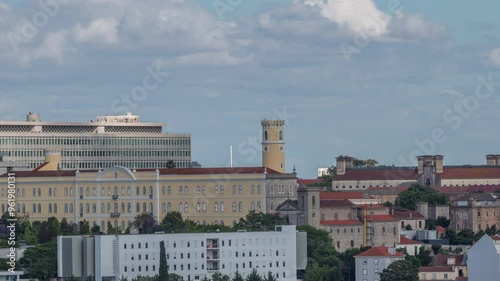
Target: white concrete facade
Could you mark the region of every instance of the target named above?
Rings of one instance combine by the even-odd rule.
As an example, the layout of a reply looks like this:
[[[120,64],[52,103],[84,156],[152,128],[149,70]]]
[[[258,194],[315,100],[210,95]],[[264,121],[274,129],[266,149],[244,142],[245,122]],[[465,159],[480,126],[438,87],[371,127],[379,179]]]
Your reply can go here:
[[[153,276],[158,274],[160,257],[160,242],[164,240],[165,244],[169,272],[179,274],[186,280],[200,280],[205,276],[210,277],[212,273],[218,272],[232,276],[237,271],[244,276],[249,275],[254,268],[262,275],[270,271],[280,280],[297,280],[296,274],[298,269],[305,269],[307,256],[307,251],[296,251],[303,248],[306,243],[306,235],[302,232],[297,232],[295,226],[279,226],[275,232],[202,233],[192,234],[167,234],[100,236],[95,236],[95,274],[96,280],[119,280],[123,275],[131,280],[139,275],[144,276]],[[71,239],[78,240],[79,236],[58,237],[58,277],[76,276],[85,271],[74,266],[70,269],[72,261],[80,256],[85,256],[89,253],[78,253],[78,247],[71,246],[72,250],[63,247],[63,240]]]
[[[485,235],[469,249],[467,263],[469,280],[474,281],[496,281],[500,280],[500,240],[495,240],[487,235]]]

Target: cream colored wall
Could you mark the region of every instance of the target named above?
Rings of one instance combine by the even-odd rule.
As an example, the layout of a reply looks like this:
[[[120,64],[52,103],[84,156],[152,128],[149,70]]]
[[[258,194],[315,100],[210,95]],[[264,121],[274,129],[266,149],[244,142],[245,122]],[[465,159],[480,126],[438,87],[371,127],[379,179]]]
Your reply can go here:
[[[149,212],[151,203],[154,215],[160,222],[167,213],[162,207],[164,202],[166,209],[170,202],[173,211],[179,211],[179,203],[183,205],[182,216],[186,218],[208,224],[224,221],[224,225],[229,225],[243,217],[253,208],[258,211],[266,212],[265,187],[265,175],[261,174],[192,175],[158,175],[154,172],[133,172],[135,179],[123,169],[110,169],[107,173],[81,172],[75,177],[16,177],[16,185],[20,196],[16,196],[16,204],[20,205],[22,214],[22,203],[25,207],[25,214],[29,216],[31,221],[45,220],[49,217],[54,216],[59,219],[65,218],[70,222],[89,221],[92,227],[94,222],[99,225],[106,224],[109,220],[114,226],[115,222],[120,226],[132,222],[135,216],[143,212],[143,204],[146,204],[146,211]],[[119,218],[112,217],[111,213],[115,213],[115,203],[118,205]],[[7,178],[1,178],[2,186],[7,186]],[[113,199],[115,185],[118,190],[117,198]],[[33,212],[32,204],[36,204],[37,212]],[[183,194],[179,195],[179,188],[182,184]],[[80,198],[80,187],[83,187],[83,196]],[[236,202],[236,211],[233,213],[233,202]],[[73,213],[69,212],[70,204],[73,204]],[[220,207],[220,203],[224,203],[224,212]],[[65,204],[68,204],[68,213],[65,212]],[[171,189],[171,195],[167,194],[169,185]],[[236,194],[233,194],[233,186],[236,186]],[[36,196],[33,196],[33,188],[36,188]],[[203,203],[206,203],[206,211],[203,211]],[[52,204],[52,212],[49,212],[49,204]],[[135,210],[138,203],[140,207],[140,211]],[[53,204],[58,204],[56,213]],[[184,208],[186,203],[188,204],[187,213]],[[195,209],[200,202],[200,210]],[[224,186],[224,193],[221,192],[221,186]],[[150,186],[153,193],[150,199]],[[215,203],[219,205],[215,212]],[[83,210],[80,210],[80,204],[83,204]],[[104,212],[100,211],[104,203]],[[197,186],[201,187],[198,195]],[[37,211],[40,203],[41,212]],[[122,202],[125,206],[122,213]],[[185,191],[186,185],[188,189],[187,195]],[[95,212],[92,204],[96,204]],[[40,187],[41,195],[37,194]],[[238,208],[241,201],[242,209]],[[215,186],[219,188],[215,193]],[[49,196],[49,189],[53,191]],[[87,186],[90,191],[87,195]],[[136,194],[139,186],[139,195]],[[146,194],[142,193],[145,187]],[[86,211],[89,203],[89,212]],[[111,209],[108,212],[108,203]],[[206,188],[205,194],[202,187]],[[130,211],[127,204],[131,205]],[[6,202],[0,204],[6,206]]]
[[[379,187],[388,186],[388,187],[395,186],[401,185],[400,184],[409,182],[409,180],[365,180],[367,181],[362,180],[344,181],[340,181],[334,180],[332,183],[333,190],[347,191],[356,190],[362,190],[366,189],[371,186],[381,186]]]
[[[444,186],[457,186],[478,185],[487,185],[500,184],[500,175],[499,178],[493,179],[460,179],[450,180],[442,179],[441,181],[441,185]]]
[[[455,280],[458,276],[458,272],[454,271],[455,272],[419,272],[419,276],[420,280]],[[447,278],[445,278],[445,274],[447,274]]]
[[[263,144],[262,151],[262,160],[263,166],[268,167],[276,171],[283,173],[285,172],[285,151],[284,142],[285,138],[284,131],[284,121],[278,121],[268,120],[262,122],[262,140]],[[283,133],[282,137],[283,136],[282,140],[279,140],[279,133],[280,129]],[[267,130],[268,135],[268,139],[266,141],[264,135]]]
[[[342,252],[350,248],[358,248],[363,246],[363,225],[323,225],[319,228],[326,231],[330,234],[333,243],[337,251]],[[352,240],[352,246],[350,245]]]

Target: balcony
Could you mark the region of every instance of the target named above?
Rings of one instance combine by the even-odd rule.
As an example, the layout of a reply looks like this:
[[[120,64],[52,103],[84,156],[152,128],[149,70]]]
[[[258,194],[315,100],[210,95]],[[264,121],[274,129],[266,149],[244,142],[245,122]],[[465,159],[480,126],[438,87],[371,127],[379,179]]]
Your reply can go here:
[[[122,213],[118,213],[117,212],[113,213],[110,213],[110,217],[115,218],[119,218],[121,214]]]
[[[212,243],[214,244],[207,244],[207,248],[210,249],[218,249],[218,244],[216,243]]]
[[[112,198],[113,200],[117,200],[119,196],[117,194],[113,194],[115,195],[112,195]]]

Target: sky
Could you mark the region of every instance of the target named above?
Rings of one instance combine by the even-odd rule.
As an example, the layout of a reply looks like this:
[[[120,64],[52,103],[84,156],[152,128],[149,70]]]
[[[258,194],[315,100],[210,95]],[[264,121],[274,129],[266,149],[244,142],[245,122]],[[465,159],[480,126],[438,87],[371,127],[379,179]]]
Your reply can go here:
[[[24,120],[28,111],[40,113],[44,121],[89,121],[99,115],[131,113],[139,115],[142,122],[166,122],[166,132],[187,132],[192,134],[192,159],[206,167],[229,166],[229,146],[233,146],[234,166],[261,166],[260,121],[264,119],[285,119],[286,168],[289,173],[295,164],[299,177],[315,178],[318,168],[333,165],[337,155],[348,155],[362,159],[373,158],[386,165],[415,165],[417,154],[443,154],[445,165],[485,164],[485,154],[500,154],[498,129],[500,81],[500,3],[496,0],[475,1],[453,0],[430,1],[426,0],[167,0],[49,0],[45,1],[3,0],[0,5],[0,120]]]

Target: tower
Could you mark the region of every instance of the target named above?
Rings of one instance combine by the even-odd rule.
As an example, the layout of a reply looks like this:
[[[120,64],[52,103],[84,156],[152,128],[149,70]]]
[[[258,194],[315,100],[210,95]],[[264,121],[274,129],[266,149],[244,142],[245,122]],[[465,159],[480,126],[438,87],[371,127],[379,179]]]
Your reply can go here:
[[[278,172],[283,173],[285,172],[285,151],[284,130],[285,120],[267,120],[265,119],[261,121],[262,129],[262,165]]]

